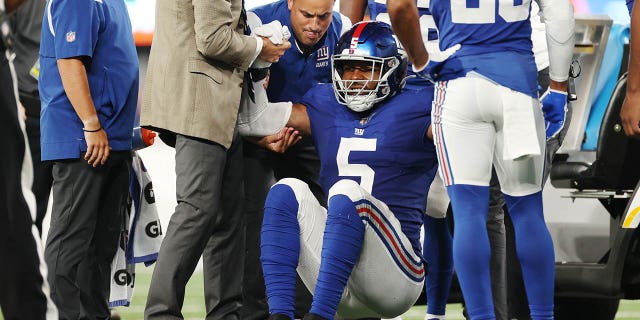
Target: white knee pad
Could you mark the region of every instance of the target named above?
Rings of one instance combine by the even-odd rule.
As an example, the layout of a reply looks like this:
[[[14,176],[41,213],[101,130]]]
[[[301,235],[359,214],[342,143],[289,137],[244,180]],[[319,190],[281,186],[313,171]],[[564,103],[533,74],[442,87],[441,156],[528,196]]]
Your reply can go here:
[[[349,197],[351,201],[355,202],[365,198],[365,194],[368,194],[358,183],[352,180],[344,179],[337,182],[330,188],[329,193],[329,198],[335,195],[345,195]]]

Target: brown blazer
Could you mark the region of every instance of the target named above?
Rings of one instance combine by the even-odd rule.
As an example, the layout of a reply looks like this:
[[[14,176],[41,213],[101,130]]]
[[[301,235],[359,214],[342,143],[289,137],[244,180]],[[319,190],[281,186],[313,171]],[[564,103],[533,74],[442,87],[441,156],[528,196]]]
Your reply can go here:
[[[158,0],[156,4],[156,25],[143,92],[140,125],[169,131],[216,142],[228,148],[232,140],[239,106],[244,74],[251,63],[256,50],[256,38],[243,35],[243,24],[239,22],[242,5],[242,0]]]

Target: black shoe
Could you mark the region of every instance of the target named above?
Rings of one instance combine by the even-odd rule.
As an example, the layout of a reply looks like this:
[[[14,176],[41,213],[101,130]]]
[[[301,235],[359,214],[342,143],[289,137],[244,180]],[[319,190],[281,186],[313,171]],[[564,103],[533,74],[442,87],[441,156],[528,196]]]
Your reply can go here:
[[[303,320],[328,320],[316,314],[311,313],[307,313],[303,318]]]
[[[266,319],[269,320],[293,320],[288,316],[283,314],[279,314],[280,313],[276,314],[272,314]]]

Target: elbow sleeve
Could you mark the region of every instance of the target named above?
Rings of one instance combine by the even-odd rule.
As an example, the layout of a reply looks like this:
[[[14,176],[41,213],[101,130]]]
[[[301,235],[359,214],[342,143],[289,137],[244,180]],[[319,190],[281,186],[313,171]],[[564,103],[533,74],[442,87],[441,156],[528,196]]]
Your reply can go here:
[[[575,40],[574,36],[575,30],[575,22],[573,12],[573,7],[570,1],[566,0],[557,1],[541,0],[541,7],[543,11],[544,20],[546,28],[550,67],[549,70],[551,80],[562,82],[567,80],[572,57]]]
[[[270,103],[267,98],[266,91],[263,87],[265,79],[252,83],[254,88],[253,97],[249,93],[249,87],[245,84],[243,90],[237,123],[237,127],[240,134],[244,136],[265,136],[275,134],[285,127],[290,117],[292,109],[292,102],[286,102]]]

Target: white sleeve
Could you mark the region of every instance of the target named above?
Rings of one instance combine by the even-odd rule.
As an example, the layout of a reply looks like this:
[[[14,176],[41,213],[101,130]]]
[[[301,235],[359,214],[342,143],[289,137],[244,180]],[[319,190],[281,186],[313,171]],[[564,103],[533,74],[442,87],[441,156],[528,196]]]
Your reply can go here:
[[[240,134],[244,136],[265,136],[274,134],[280,131],[287,123],[291,114],[292,108],[292,102],[269,103],[266,92],[263,86],[266,79],[261,80],[253,83],[255,101],[249,96],[249,88],[246,82],[243,88],[238,116],[237,123],[237,128]]]
[[[572,57],[575,40],[574,35],[575,24],[573,6],[569,0],[537,0],[542,11],[547,33],[547,43],[549,54],[549,69],[550,79],[554,81],[562,82],[567,80]]]
[[[530,20],[532,29],[532,33],[531,38],[533,46],[533,51],[536,63],[537,69],[539,71],[549,67],[549,54],[547,45],[546,34],[546,29],[541,16],[539,7],[536,1],[531,2],[531,7]]]

